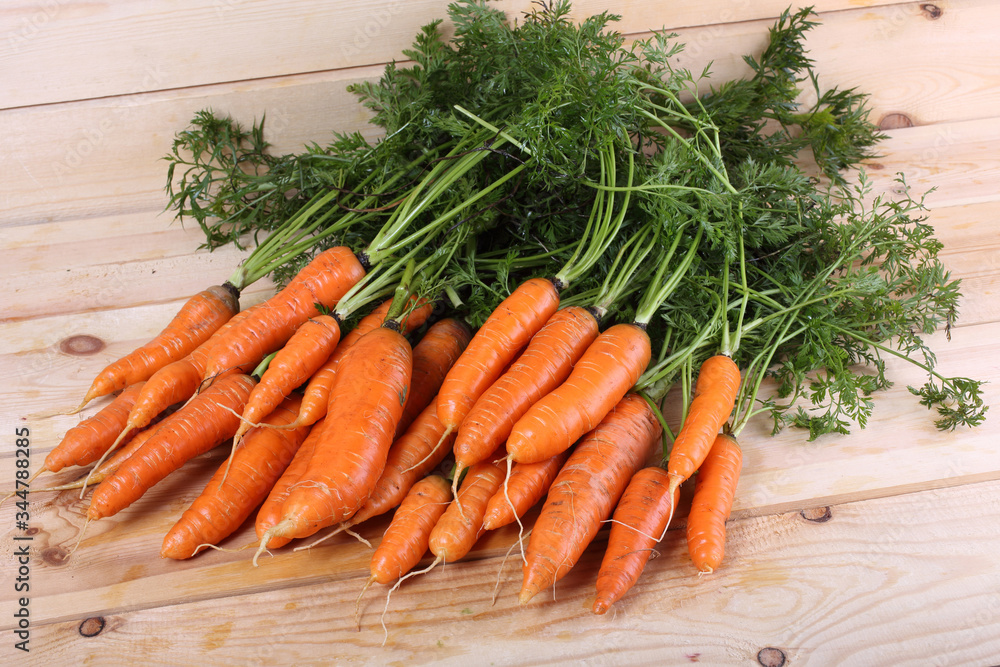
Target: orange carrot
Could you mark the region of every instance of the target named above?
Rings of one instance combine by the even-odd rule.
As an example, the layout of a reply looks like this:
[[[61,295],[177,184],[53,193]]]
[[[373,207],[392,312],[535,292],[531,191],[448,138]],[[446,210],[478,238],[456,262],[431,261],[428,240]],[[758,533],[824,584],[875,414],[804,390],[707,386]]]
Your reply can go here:
[[[742,452],[735,438],[725,434],[718,434],[710,451],[698,471],[695,491],[687,524],[687,539],[690,555],[696,567],[703,573],[710,573],[719,567],[723,559],[725,542],[725,523],[729,516],[735,495],[742,463]]]
[[[239,416],[253,387],[254,381],[246,375],[228,375],[214,383],[161,425],[139,450],[121,464],[119,468],[95,489],[88,512],[88,520],[95,520],[113,515],[140,498],[145,491],[192,458],[208,451],[234,434],[239,424]]]
[[[159,414],[172,405],[180,403],[188,399],[197,392],[202,379],[201,372],[190,356],[169,364],[155,373],[145,384],[128,415],[125,426],[122,430],[123,434],[146,426]]]
[[[570,449],[539,463],[524,464],[520,463],[514,464],[504,484],[489,501],[484,518],[484,529],[493,530],[512,523],[521,517],[546,495],[553,481],[569,457]]]
[[[513,461],[529,463],[543,461],[565,450],[586,433],[595,427],[637,381],[649,362],[651,354],[649,337],[642,327],[632,324],[619,324],[609,328],[598,337],[576,364],[565,382],[535,403],[515,424],[507,440],[507,449]]]
[[[420,560],[428,549],[429,535],[448,506],[451,495],[450,482],[437,475],[430,475],[414,484],[402,501],[373,555],[370,566],[372,580],[381,584],[388,584],[408,573]]]
[[[344,247],[334,247],[320,253],[291,280],[282,290],[255,309],[255,313],[241,321],[222,336],[213,347],[204,374],[205,378],[213,377],[224,371],[235,369],[251,370],[263,357],[281,347],[305,320],[320,314],[317,303],[331,308],[359,280],[365,275],[365,271],[353,252]]]
[[[452,502],[437,523],[430,535],[429,548],[439,561],[454,562],[466,556],[471,550],[484,531],[483,522],[486,507],[490,499],[500,487],[505,476],[505,457],[502,447],[485,460],[469,468],[462,482],[458,495]]]
[[[239,311],[239,291],[228,282],[220,286],[213,286],[190,298],[166,327],[151,341],[104,368],[96,377],[77,411],[93,399],[118,391],[132,384],[149,379],[157,370],[186,356],[210,337],[227,321]]]
[[[700,368],[690,408],[672,447],[667,466],[667,470],[671,477],[671,490],[677,487],[691,476],[699,467],[711,448],[721,427],[727,420],[733,409],[740,385],[740,372],[738,366],[726,355],[717,355],[707,359]]]
[[[668,492],[669,478],[663,467],[651,466],[641,470],[632,477],[615,510],[607,547],[596,582],[597,596],[592,607],[594,614],[603,614],[634,586],[660,538],[665,532],[670,515],[671,508],[675,506],[679,495],[679,489],[674,490],[673,499]]]
[[[333,351],[340,339],[340,329],[338,321],[330,315],[321,315],[310,319],[300,326],[285,345],[275,355],[252,392],[243,413],[243,420],[234,437],[234,447],[246,432],[270,413],[290,392],[304,383],[318,370]]]
[[[415,482],[433,470],[449,453],[454,434],[442,438],[445,428],[436,417],[436,406],[432,403],[425,408],[404,434],[395,440],[389,450],[385,467],[371,494],[362,506],[348,519],[342,522],[324,537],[307,546],[312,547],[371,518],[385,513],[398,506]]]
[[[462,422],[454,446],[456,462],[459,471],[480,461],[506,440],[515,424],[534,403],[564,382],[575,364],[599,334],[597,321],[586,309],[571,306],[555,313],[531,340],[523,354],[478,400]]]
[[[462,355],[446,376],[438,396],[438,416],[447,429],[456,430],[475,403],[486,389],[496,381],[506,367],[531,338],[557,310],[560,296],[552,281],[542,278],[534,278],[523,283],[494,310],[477,332]]]
[[[372,492],[364,504],[348,522],[350,526],[356,525],[369,518],[383,514],[399,504],[412,485],[432,470],[443,460],[450,450],[451,441],[447,438],[441,441],[445,428],[436,415],[436,406],[432,403],[425,408],[404,434],[393,443],[389,451],[385,467]]]
[[[112,445],[125,426],[130,411],[144,383],[140,381],[129,386],[108,405],[96,414],[68,430],[59,445],[46,456],[42,469],[54,472],[71,465],[83,466],[98,460]]]
[[[210,544],[214,545],[237,530],[264,498],[285,469],[306,436],[308,426],[293,430],[280,430],[256,427],[247,433],[238,452],[234,455],[231,467],[223,463],[200,495],[165,536],[160,556],[175,559],[186,559],[196,554],[201,545]],[[290,398],[285,400],[267,417],[266,424],[284,425],[293,421],[298,413],[299,398]]]
[[[413,349],[413,370],[409,395],[396,433],[397,437],[401,435],[424,409],[437,395],[445,376],[469,343],[471,332],[465,324],[455,319],[448,318],[439,321],[432,325]]]
[[[189,399],[199,388],[210,348],[218,338],[252,313],[257,306],[247,309],[234,316],[219,329],[216,335],[210,338],[185,358],[167,365],[159,370],[145,383],[130,412],[122,434],[145,427],[157,416],[170,406]]]
[[[73,489],[78,489],[98,484],[111,474],[115,472],[124,460],[130,457],[155,431],[158,425],[153,425],[137,433],[122,447],[95,468],[75,481],[53,487],[37,488],[33,487],[31,491],[50,491],[55,492]]]
[[[284,472],[274,485],[258,511],[255,521],[255,530],[258,539],[262,538],[264,534],[281,520],[281,509],[291,488],[301,477],[306,468],[314,450],[316,442],[321,438],[326,418],[322,417],[309,427],[309,433]],[[279,548],[289,543],[293,537],[275,537],[267,542],[266,548]]]
[[[586,435],[577,445],[552,485],[539,516],[534,525],[527,550],[523,584],[519,596],[519,602],[524,605],[538,592],[553,585],[570,570],[599,531],[602,522],[608,518],[634,473],[642,467],[650,453],[659,445],[660,423],[645,400],[635,394],[627,394],[592,432]]]
[[[353,515],[367,499],[384,469],[389,448],[406,399],[412,367],[412,351],[406,337],[391,329],[382,327],[363,336],[343,358],[330,396],[324,437],[317,442],[306,470],[291,490],[282,508],[282,520],[266,532],[262,539],[262,548],[271,538],[309,534],[320,528],[341,522]]]
[[[333,384],[341,360],[346,353],[363,335],[380,327],[392,303],[390,298],[359,321],[355,327],[346,333],[324,365],[313,374],[305,390],[299,417],[290,427],[313,423],[326,414],[330,389]],[[403,322],[406,334],[422,325],[433,311],[433,304],[428,303],[413,310]]]

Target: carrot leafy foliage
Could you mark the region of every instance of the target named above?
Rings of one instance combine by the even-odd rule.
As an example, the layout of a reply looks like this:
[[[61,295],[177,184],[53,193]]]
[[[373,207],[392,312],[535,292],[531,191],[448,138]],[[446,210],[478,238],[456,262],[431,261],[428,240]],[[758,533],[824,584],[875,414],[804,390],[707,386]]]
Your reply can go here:
[[[167,160],[169,207],[202,226],[208,247],[263,245],[265,258],[253,261],[247,281],[270,271],[280,284],[321,248],[340,242],[360,250],[376,244],[388,267],[416,262],[425,296],[443,295],[472,324],[481,323],[518,281],[530,276],[553,276],[582,257],[562,301],[592,306],[606,318],[644,323],[659,355],[638,386],[655,396],[676,382],[689,390],[700,361],[722,348],[745,370],[733,427],[738,432],[753,415],[768,414],[775,428],[802,427],[812,439],[866,425],[875,406],[871,395],[890,386],[890,360],[906,359],[927,373],[927,384],[910,389],[922,404],[937,410],[940,429],[981,424],[985,410],[979,381],[941,376],[925,337],[958,317],[960,283],[950,277],[937,256],[941,246],[901,176],[895,197],[874,195],[862,168],[883,136],[869,118],[867,96],[855,89],[823,88],[806,49],[806,35],[816,24],[812,10],[786,11],[776,20],[762,53],[744,58],[751,75],[716,85],[708,67],[698,75],[673,64],[683,46],[663,32],[629,45],[611,27],[618,17],[605,12],[574,23],[566,0],[536,4],[515,22],[483,0],[465,0],[449,5],[451,39],[436,20],[419,31],[403,63],[390,63],[379,79],[350,86],[381,137],[371,142],[359,133],[337,133],[325,147],[313,143],[296,154],[273,156],[260,121],[247,130],[233,120],[202,110],[176,139]],[[395,269],[386,269],[372,284],[388,290]]]

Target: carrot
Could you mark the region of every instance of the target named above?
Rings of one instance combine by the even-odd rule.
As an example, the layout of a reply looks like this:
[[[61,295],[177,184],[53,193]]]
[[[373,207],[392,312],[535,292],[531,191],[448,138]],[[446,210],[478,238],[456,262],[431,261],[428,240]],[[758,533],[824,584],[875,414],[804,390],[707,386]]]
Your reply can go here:
[[[291,488],[301,477],[306,468],[314,450],[316,442],[321,438],[326,418],[322,417],[313,424],[305,428],[311,429],[288,466],[274,485],[259,509],[255,521],[255,529],[258,540],[272,527],[281,520],[281,508],[285,501]],[[290,542],[292,537],[276,537],[267,542],[266,548],[279,548]]]
[[[438,396],[438,416],[447,429],[456,430],[480,396],[501,374],[505,367],[557,310],[560,296],[552,281],[542,278],[534,278],[523,283],[494,310],[477,332],[462,355],[446,376]]]
[[[280,430],[265,428],[256,428],[248,432],[238,452],[234,455],[231,467],[223,463],[200,495],[165,536],[161,550],[162,558],[183,559],[194,556],[202,545],[217,543],[237,530],[264,498],[285,469],[307,435],[308,426],[293,430]],[[266,424],[287,424],[294,420],[298,412],[299,398],[290,398],[285,400],[267,417]]]
[[[437,561],[454,562],[466,556],[484,531],[483,520],[487,504],[500,487],[505,476],[505,458],[502,448],[485,460],[471,467],[466,474],[458,494],[438,521],[430,535],[429,546]]]
[[[445,429],[436,415],[436,405],[429,404],[400,438],[394,442],[389,451],[385,467],[372,492],[364,504],[348,521],[351,526],[356,525],[369,518],[383,514],[399,504],[415,482],[423,477],[443,460],[450,450],[450,440],[446,438],[442,443],[441,437]]]
[[[655,545],[666,530],[671,508],[675,506],[680,492],[675,488],[672,499],[668,492],[669,478],[665,470],[658,466],[651,466],[641,470],[634,475],[623,494],[614,513],[606,551],[598,574],[596,586],[597,595],[592,607],[594,614],[603,614],[633,587],[654,550]]]
[[[381,515],[398,506],[415,482],[425,476],[447,456],[455,434],[442,438],[445,428],[436,417],[436,407],[432,402],[421,413],[404,434],[395,440],[389,450],[385,467],[371,494],[362,506],[350,517],[325,536],[304,548],[310,548],[373,517]]]
[[[328,315],[321,315],[310,319],[300,326],[285,345],[276,353],[251,394],[243,413],[243,420],[234,437],[234,448],[245,433],[275,409],[290,392],[304,383],[318,370],[333,351],[340,339],[340,326],[336,319]]]
[[[56,492],[73,489],[79,489],[98,484],[115,471],[125,459],[129,458],[155,431],[158,426],[154,425],[137,433],[122,447],[87,474],[72,482],[52,487],[38,488],[32,488],[31,491],[46,492]]]
[[[567,449],[578,439],[597,425],[636,382],[648,364],[651,354],[649,337],[642,327],[632,324],[619,324],[611,327],[596,338],[577,363],[565,382],[535,403],[515,424],[507,440],[507,449],[513,461],[529,463],[543,461]]]
[[[384,320],[393,300],[389,298],[369,314],[361,319],[356,326],[345,334],[330,357],[322,367],[314,373],[305,389],[299,416],[290,427],[313,423],[326,414],[330,389],[333,384],[341,360],[346,353],[363,335],[380,327]],[[429,303],[414,309],[403,322],[406,334],[422,325],[433,311],[433,304]]]
[[[672,447],[667,466],[667,470],[671,477],[671,491],[689,478],[699,467],[711,448],[721,427],[727,420],[733,409],[740,385],[740,371],[735,362],[726,355],[715,355],[704,361],[700,368],[690,408]]]
[[[68,430],[60,443],[45,458],[42,469],[54,472],[71,465],[83,466],[98,460],[111,446],[124,428],[129,413],[144,383],[140,381],[129,386],[109,404],[96,414]]]
[[[553,481],[569,457],[570,449],[539,463],[524,464],[520,463],[514,464],[503,485],[488,502],[484,517],[484,529],[493,530],[512,523],[521,517],[546,495]]]
[[[227,282],[220,286],[213,286],[190,298],[165,328],[149,342],[104,368],[96,377],[87,392],[77,412],[93,399],[121,390],[130,385],[147,380],[159,369],[186,356],[210,337],[226,322],[239,312],[239,290]]]
[[[695,491],[687,524],[687,539],[690,555],[697,569],[704,573],[710,573],[719,567],[723,559],[725,542],[725,524],[731,510],[742,464],[742,452],[735,438],[725,434],[718,434],[710,451],[698,471]]]
[[[257,306],[242,311],[233,317],[218,330],[217,335],[210,338],[187,356],[160,369],[145,383],[135,401],[120,437],[121,439],[130,431],[143,428],[170,406],[189,399],[199,388],[210,348],[220,336],[251,314]]]
[[[431,474],[413,485],[401,502],[372,557],[370,566],[371,580],[381,584],[389,584],[409,572],[420,560],[427,551],[431,532],[448,506],[451,495],[451,484],[441,476]]]
[[[259,306],[251,316],[245,318],[219,338],[206,365],[204,378],[213,377],[226,370],[237,369],[251,370],[266,355],[282,346],[303,322],[320,314],[316,304],[332,307],[365,274],[365,270],[352,252],[346,247],[334,247],[320,253],[307,265],[278,293]]]
[[[95,520],[113,515],[142,496],[145,491],[192,458],[208,451],[234,434],[239,424],[239,416],[254,384],[251,377],[232,373],[214,383],[161,425],[139,450],[121,464],[119,468],[95,489],[88,512],[88,520]]]
[[[578,443],[552,485],[539,516],[533,527],[526,554],[523,582],[518,601],[523,605],[541,590],[553,585],[570,570],[599,531],[602,522],[608,518],[633,474],[641,468],[650,452],[657,447],[661,428],[658,420],[646,402],[636,394],[626,394],[593,431],[588,434]]]
[[[282,520],[264,534],[261,549],[273,538],[310,534],[319,528],[341,522],[353,515],[367,499],[384,468],[389,448],[406,399],[412,367],[412,351],[405,337],[395,330],[382,327],[363,336],[344,357],[331,393],[324,436],[317,442],[307,467],[299,481],[292,488],[282,508]]]
[[[531,340],[523,354],[478,400],[462,422],[454,446],[456,462],[459,471],[482,460],[507,439],[513,426],[536,401],[553,390],[566,380],[573,366],[599,334],[597,321],[586,309],[571,306],[555,313]]]
[[[413,349],[413,368],[410,391],[396,434],[398,438],[436,396],[443,382],[445,376],[469,343],[471,332],[465,324],[456,319],[446,318],[432,325]]]

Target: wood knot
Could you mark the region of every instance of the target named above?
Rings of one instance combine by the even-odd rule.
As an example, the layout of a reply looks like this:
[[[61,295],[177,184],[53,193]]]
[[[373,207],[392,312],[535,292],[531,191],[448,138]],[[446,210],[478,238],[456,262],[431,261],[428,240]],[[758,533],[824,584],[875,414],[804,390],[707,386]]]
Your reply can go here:
[[[930,3],[925,3],[920,6],[920,9],[929,20],[937,20],[942,16],[943,10],[937,5]]]
[[[70,552],[69,552],[61,547],[48,547],[41,552],[41,559],[47,564],[58,567],[66,564],[70,558]]]
[[[911,118],[902,113],[890,113],[883,117],[879,123],[879,129],[885,131],[912,127],[914,124]]]
[[[37,535],[40,531],[40,529],[36,527],[33,526],[28,528],[25,532],[26,535],[31,536]]]
[[[98,616],[100,617],[91,617],[82,621],[78,629],[79,634],[84,637],[92,637],[96,636],[102,632],[106,625],[105,618]]]
[[[104,349],[105,345],[104,341],[96,337],[88,335],[73,335],[61,341],[58,346],[60,351],[66,354],[77,356],[85,356],[94,354]]]
[[[832,519],[832,514],[831,509],[829,506],[823,507],[807,509],[801,511],[800,514],[805,520],[816,523],[821,523],[826,522]]]
[[[774,647],[767,647],[760,650],[757,655],[758,663],[764,667],[784,667],[786,660],[786,656],[782,650]]]

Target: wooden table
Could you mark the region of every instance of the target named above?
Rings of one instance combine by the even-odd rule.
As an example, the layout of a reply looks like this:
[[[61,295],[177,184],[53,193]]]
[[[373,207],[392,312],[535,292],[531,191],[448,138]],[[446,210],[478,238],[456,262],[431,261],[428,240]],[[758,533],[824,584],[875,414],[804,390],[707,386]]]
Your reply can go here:
[[[30,531],[18,530],[12,502],[1,510],[0,661],[4,664],[242,663],[450,665],[593,664],[984,665],[1000,663],[1000,453],[994,412],[979,429],[940,434],[905,387],[923,382],[918,371],[892,366],[896,387],[876,397],[875,420],[866,430],[809,443],[796,431],[771,438],[764,423],[744,432],[745,463],[723,568],[709,576],[695,576],[678,530],[670,531],[637,587],[605,617],[591,616],[592,587],[605,536],[601,535],[569,577],[522,609],[515,601],[520,579],[516,556],[503,560],[516,533],[488,534],[470,559],[410,580],[393,595],[382,631],[383,591],[368,592],[359,631],[353,618],[370,551],[348,537],[299,554],[283,549],[254,569],[246,553],[209,552],[182,563],[158,558],[161,537],[219,463],[218,451],[193,462],[123,514],[90,526],[80,550],[70,553],[80,533],[85,503],[70,493],[37,497],[30,505]],[[70,1],[10,5],[2,14],[0,113],[0,244],[3,248],[0,389],[0,491],[14,488],[16,428],[29,428],[33,469],[80,416],[68,416],[98,368],[156,333],[187,296],[226,276],[241,258],[235,250],[199,251],[200,232],[172,221],[165,208],[163,154],[194,112],[207,106],[249,122],[267,112],[267,135],[280,152],[327,139],[331,130],[365,129],[366,114],[343,90],[348,82],[372,78],[409,43],[419,25],[444,14],[445,2],[262,2],[235,0],[92,4]],[[817,0],[822,22],[807,41],[824,82],[871,92],[875,118],[890,134],[870,172],[878,190],[890,190],[897,170],[919,191],[937,187],[927,198],[949,268],[965,281],[961,318],[950,334],[931,337],[943,373],[988,379],[987,400],[1000,410],[1000,301],[995,294],[1000,270],[1000,118],[1000,4],[983,0],[920,3],[867,0]],[[680,60],[698,71],[711,59],[719,79],[743,73],[739,55],[758,49],[785,1],[636,2],[617,3],[625,34],[667,26],[690,46]],[[19,598],[29,596],[30,654],[16,650]],[[29,544],[29,593],[17,592],[17,548]],[[604,3],[588,0],[575,6],[578,17],[602,11]],[[243,305],[266,297],[267,284],[249,289]],[[529,3],[506,0],[497,4],[515,14]],[[248,525],[227,546],[249,542]],[[361,530],[375,539],[385,521]]]

